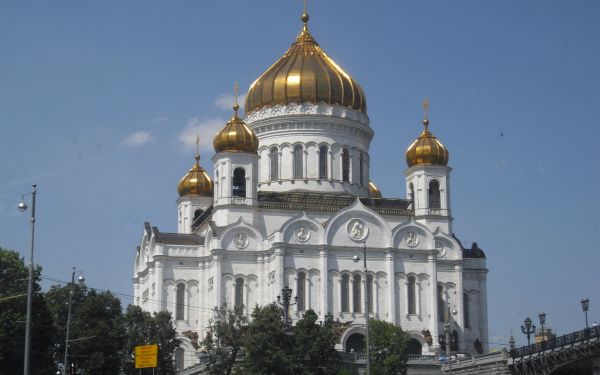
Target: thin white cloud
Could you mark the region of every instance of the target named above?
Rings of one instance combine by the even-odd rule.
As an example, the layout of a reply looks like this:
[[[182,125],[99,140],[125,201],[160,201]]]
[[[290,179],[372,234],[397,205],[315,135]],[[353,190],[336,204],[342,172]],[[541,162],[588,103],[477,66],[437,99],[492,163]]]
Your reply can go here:
[[[199,136],[200,140],[200,149],[208,151],[212,150],[212,142],[215,135],[225,124],[228,121],[219,117],[214,118],[202,119],[195,117],[190,119],[184,128],[178,133],[178,140],[181,142],[182,148],[186,152],[195,150],[196,146],[196,137]]]
[[[137,131],[127,136],[122,143],[123,145],[135,147],[141,146],[147,143],[154,141],[151,130],[140,130],[142,131]]]
[[[234,102],[234,95],[232,94],[222,94],[216,98],[214,103],[219,109],[226,110],[232,110],[232,109]],[[238,94],[238,104],[240,104],[240,106],[243,106],[247,93],[241,93],[243,94]]]

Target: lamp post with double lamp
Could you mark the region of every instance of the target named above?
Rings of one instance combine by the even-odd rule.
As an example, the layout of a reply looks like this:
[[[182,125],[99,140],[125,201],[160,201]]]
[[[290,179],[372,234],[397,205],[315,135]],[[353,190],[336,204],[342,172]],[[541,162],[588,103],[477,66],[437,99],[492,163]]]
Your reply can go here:
[[[535,329],[536,329],[535,325],[532,324],[532,320],[528,317],[524,320],[524,325],[521,326],[522,333],[526,335],[528,344],[528,347],[530,347],[530,338],[531,334],[535,333]]]
[[[30,246],[30,261],[28,273],[27,306],[26,317],[25,347],[24,348],[24,362],[23,375],[30,375],[30,358],[31,336],[32,297],[33,291],[33,269],[34,265],[33,261],[34,247],[35,219],[35,208],[36,202],[37,184],[32,184],[32,192],[23,196],[21,201],[18,205],[18,209],[22,212],[27,210],[27,205],[23,200],[26,195],[32,195],[31,204],[31,217],[30,221],[31,225]]]
[[[542,342],[546,341],[545,340],[545,333],[544,328],[546,317],[546,316],[545,312],[543,312],[538,315],[541,328]]]
[[[585,315],[585,326],[587,330],[589,328],[588,321],[588,320],[589,300],[587,297],[581,300],[582,309]]]
[[[369,314],[369,297],[368,278],[367,259],[367,255],[366,240],[363,240],[363,261],[365,280],[365,294],[364,292],[365,300],[365,320],[366,338],[365,342],[366,362],[366,374],[370,375],[370,360],[369,341],[370,337]],[[353,257],[353,261],[356,263],[360,261],[360,256],[357,249]]]
[[[72,301],[74,292],[76,268],[73,265],[72,270],[72,275],[69,294],[68,313],[66,330],[65,347],[63,373],[63,375],[67,375],[67,369],[71,367],[68,365],[68,356],[69,342],[70,328],[72,312]],[[80,286],[83,286],[85,279],[81,274],[78,278],[78,282]]]

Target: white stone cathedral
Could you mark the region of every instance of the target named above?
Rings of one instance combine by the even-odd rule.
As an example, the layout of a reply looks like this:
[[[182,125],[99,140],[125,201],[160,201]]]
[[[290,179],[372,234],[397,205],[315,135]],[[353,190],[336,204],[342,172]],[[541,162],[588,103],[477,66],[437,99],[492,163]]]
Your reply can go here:
[[[335,321],[347,324],[338,346],[342,351],[361,350],[365,316],[365,302],[369,302],[370,317],[398,324],[411,335],[410,353],[434,354],[445,345],[444,324],[449,316],[452,349],[469,353],[488,351],[488,334],[485,253],[474,244],[466,250],[452,232],[449,152],[429,130],[426,111],[423,132],[406,150],[406,198],[384,198],[369,177],[369,146],[374,134],[369,122],[365,95],[360,85],[325,54],[307,29],[308,14],[302,14],[303,29],[286,53],[250,86],[245,103],[245,117],[240,119],[236,102],[232,118],[214,138],[213,179],[209,176],[197,161],[179,183],[177,205],[178,233],[165,233],[145,222],[142,240],[135,254],[133,279],[135,302],[147,311],[171,311],[183,344],[176,356],[180,368],[195,364],[196,337],[203,338],[214,308],[224,303],[243,306],[250,315],[254,306],[272,303],[287,285],[298,299],[290,312],[294,320],[311,308],[323,319],[330,313]],[[368,273],[352,259],[357,253],[362,257],[363,245],[367,250]]]

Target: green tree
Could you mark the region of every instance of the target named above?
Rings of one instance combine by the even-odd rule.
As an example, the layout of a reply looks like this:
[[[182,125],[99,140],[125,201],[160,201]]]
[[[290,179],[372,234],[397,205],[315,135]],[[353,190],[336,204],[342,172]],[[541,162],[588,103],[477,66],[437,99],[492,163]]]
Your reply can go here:
[[[54,286],[48,291],[47,296],[57,330],[63,333],[57,343],[59,354],[58,359],[62,363],[66,328],[69,292],[73,286],[73,294],[72,311],[69,342],[69,364],[74,368],[91,375],[116,374],[120,372],[122,353],[125,339],[122,310],[120,300],[109,292],[88,291],[85,287],[67,285],[65,286]]]
[[[377,375],[400,374],[406,373],[406,364],[407,358],[405,354],[405,349],[410,337],[400,327],[391,323],[379,320],[370,319],[370,335],[369,348],[371,359],[371,367],[372,373]]]
[[[221,307],[215,310],[215,314],[209,325],[206,335],[201,344],[206,348],[208,357],[207,370],[209,374],[219,375],[224,374],[228,375],[231,374],[236,365],[237,360],[242,348],[247,330],[248,320],[243,311],[243,306],[236,306],[230,310],[225,303]]]
[[[292,351],[294,367],[294,373],[303,375],[316,374],[336,374],[339,368],[339,355],[335,348],[336,342],[332,318],[328,318],[323,324],[318,324],[318,315],[310,308],[297,323],[294,328]]]
[[[125,347],[123,351],[123,369],[125,374],[137,374],[139,370],[135,370],[134,351],[135,346],[139,345],[156,344],[159,346],[158,357],[158,367],[153,371],[157,375],[173,375],[176,371],[173,359],[175,350],[179,346],[180,342],[176,337],[176,332],[174,328],[171,313],[163,311],[153,314],[144,311],[138,306],[128,305],[125,315],[125,326],[126,336]]]
[[[27,300],[28,269],[17,252],[0,248],[0,373],[6,375],[23,374],[25,331]],[[31,339],[31,373],[35,375],[54,374],[56,370],[53,364],[53,353],[54,331],[50,314],[39,284],[41,268],[36,266],[34,273],[32,308]]]
[[[255,308],[252,314],[252,319],[248,327],[247,335],[244,340],[244,345],[246,356],[243,364],[245,372],[258,375],[261,374],[269,375],[273,374],[282,375],[293,374],[293,357],[291,354],[291,340],[284,330],[281,320],[282,310],[275,303]]]

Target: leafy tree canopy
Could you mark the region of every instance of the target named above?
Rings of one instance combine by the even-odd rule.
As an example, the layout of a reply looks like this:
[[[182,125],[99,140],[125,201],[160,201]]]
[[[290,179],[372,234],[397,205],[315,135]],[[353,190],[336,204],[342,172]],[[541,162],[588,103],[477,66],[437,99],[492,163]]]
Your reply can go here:
[[[372,373],[377,375],[398,374],[406,372],[406,360],[405,349],[409,339],[409,335],[398,326],[385,321],[370,319],[370,333],[369,347],[371,359],[371,367]]]

